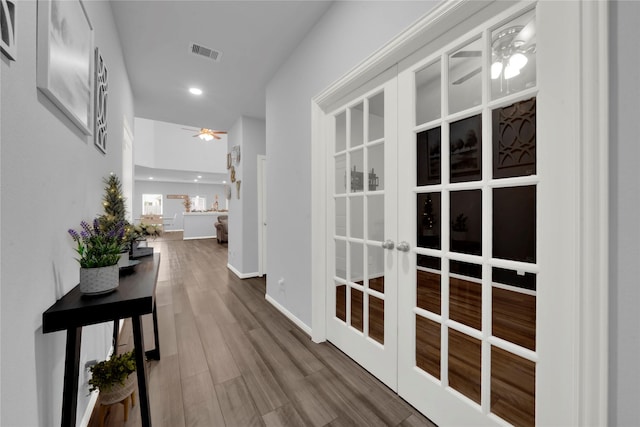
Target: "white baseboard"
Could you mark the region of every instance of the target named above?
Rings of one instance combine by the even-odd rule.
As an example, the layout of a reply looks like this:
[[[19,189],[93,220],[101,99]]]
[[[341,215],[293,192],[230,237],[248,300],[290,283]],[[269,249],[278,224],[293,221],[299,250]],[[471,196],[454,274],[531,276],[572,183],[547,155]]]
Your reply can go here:
[[[259,272],[246,273],[242,273],[235,268],[230,264],[227,264],[227,268],[233,272],[237,277],[241,279],[245,279],[259,276]]]
[[[205,239],[215,239],[216,237],[216,235],[212,235],[214,236],[207,236],[189,237],[183,237],[183,240],[188,240]]]
[[[311,337],[312,329],[275,300],[267,294],[265,295],[265,299],[290,320],[304,332]]]
[[[79,425],[81,427],[87,427],[89,424],[95,405],[96,405],[99,394],[97,390],[93,392],[92,391],[91,396],[88,405],[82,418]]]

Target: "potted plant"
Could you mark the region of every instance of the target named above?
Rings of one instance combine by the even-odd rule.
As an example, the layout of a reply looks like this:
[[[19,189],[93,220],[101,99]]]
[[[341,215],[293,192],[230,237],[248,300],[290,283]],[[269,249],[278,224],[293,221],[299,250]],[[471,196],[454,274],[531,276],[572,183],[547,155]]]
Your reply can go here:
[[[69,233],[77,245],[75,250],[81,256],[77,259],[80,264],[80,292],[84,294],[100,294],[109,292],[115,289],[119,283],[119,269],[117,264],[124,244],[124,229],[122,224],[115,226],[107,232],[100,227],[99,219],[94,219],[92,226],[82,220],[80,233],[70,228]]]
[[[125,353],[113,355],[107,360],[102,361],[90,367],[91,377],[88,382],[90,386],[89,391],[99,390],[102,404],[107,405],[120,402],[132,395],[135,389],[136,379],[136,375],[130,375],[136,371],[135,357],[133,350]]]

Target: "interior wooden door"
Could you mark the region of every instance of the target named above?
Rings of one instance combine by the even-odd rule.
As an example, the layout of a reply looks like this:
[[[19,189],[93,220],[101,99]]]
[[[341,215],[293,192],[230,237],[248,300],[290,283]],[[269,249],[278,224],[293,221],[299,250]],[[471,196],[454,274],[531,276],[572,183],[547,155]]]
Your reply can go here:
[[[399,168],[399,238],[409,241],[411,250],[398,256],[399,322],[399,394],[439,425],[503,425],[570,424],[575,374],[570,347],[576,343],[571,333],[576,296],[568,291],[567,270],[575,267],[573,255],[560,248],[576,237],[571,227],[557,227],[557,216],[575,212],[572,197],[572,183],[561,176],[575,176],[574,163],[567,151],[562,136],[570,131],[575,115],[561,107],[575,88],[570,77],[559,85],[558,66],[566,66],[567,59],[554,41],[562,38],[563,28],[556,24],[564,19],[564,30],[575,27],[567,7],[543,2],[513,7],[450,44],[404,64],[399,77],[399,163],[406,167]]]
[[[397,388],[397,272],[395,238],[397,234],[397,145],[397,86],[395,75],[392,79],[343,105],[328,116],[328,132],[332,142],[328,150],[328,164],[332,166],[328,184],[329,191],[328,240],[327,327],[327,337],[330,341],[393,389]]]

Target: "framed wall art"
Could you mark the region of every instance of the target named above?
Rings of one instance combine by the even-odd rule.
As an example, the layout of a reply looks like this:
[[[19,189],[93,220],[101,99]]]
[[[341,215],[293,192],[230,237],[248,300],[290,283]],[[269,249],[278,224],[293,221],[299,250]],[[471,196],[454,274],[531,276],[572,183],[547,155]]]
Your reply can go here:
[[[81,0],[64,1],[38,0],[37,87],[84,133],[91,136],[93,124],[93,65],[94,61],[93,30],[88,16]],[[65,58],[74,58],[74,61],[69,61]]]
[[[95,102],[94,108],[95,112],[94,139],[94,144],[101,152],[106,154],[107,148],[107,102],[108,92],[107,69],[98,48],[95,48],[95,95],[94,93]]]
[[[0,47],[1,51],[10,59],[15,61],[17,58],[16,21],[16,13],[17,1],[13,0],[0,0],[0,34],[1,32]]]

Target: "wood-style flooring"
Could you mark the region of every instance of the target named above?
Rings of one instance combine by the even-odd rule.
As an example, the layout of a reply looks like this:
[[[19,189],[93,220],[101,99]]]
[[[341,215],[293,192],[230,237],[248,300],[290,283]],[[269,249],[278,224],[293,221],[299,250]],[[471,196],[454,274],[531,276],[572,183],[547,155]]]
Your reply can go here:
[[[182,241],[165,238],[150,243],[162,256],[157,289],[157,306],[162,360],[147,362],[152,425],[172,427],[195,426],[434,426],[428,420],[375,378],[329,343],[317,344],[265,300],[265,280],[260,278],[241,280],[227,269],[227,246],[218,244],[214,239]],[[130,411],[128,422],[123,421],[123,405],[114,405],[106,417],[105,426],[141,426],[139,407],[137,403]],[[131,326],[127,320],[121,334],[118,352],[132,348]],[[145,320],[145,346],[151,349],[154,345],[150,319]],[[89,427],[99,426],[97,402]]]

